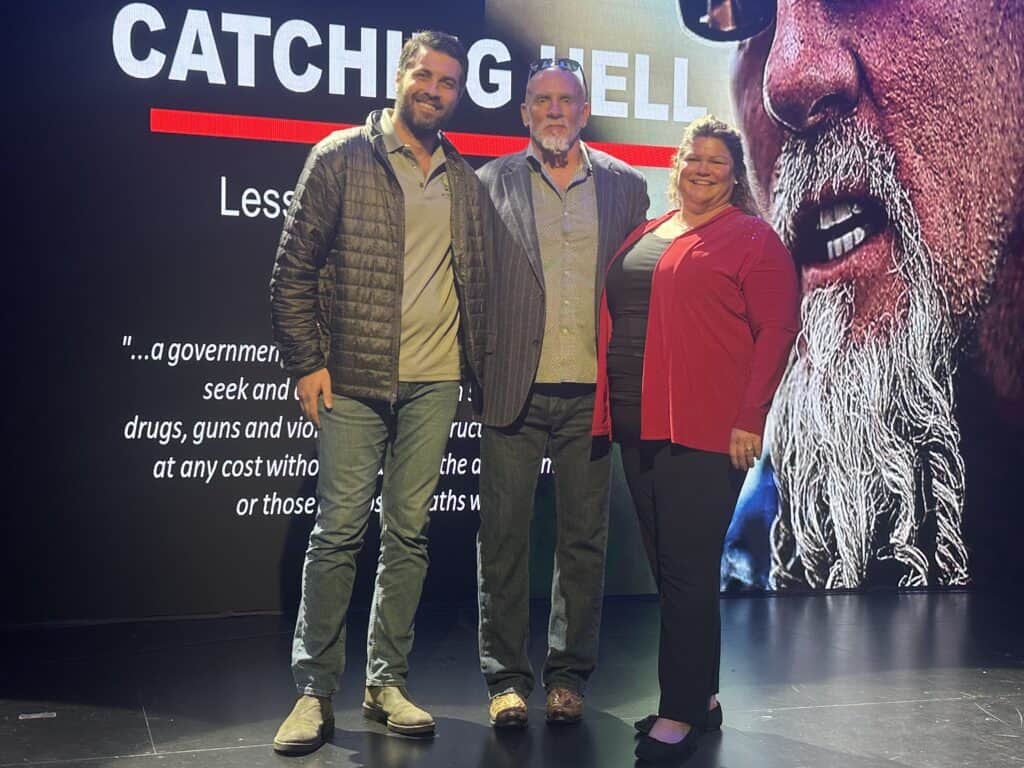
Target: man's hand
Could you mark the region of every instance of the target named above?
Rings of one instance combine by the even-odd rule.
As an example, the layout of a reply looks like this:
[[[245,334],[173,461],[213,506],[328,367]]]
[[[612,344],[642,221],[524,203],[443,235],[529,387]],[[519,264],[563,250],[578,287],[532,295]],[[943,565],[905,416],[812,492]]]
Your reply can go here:
[[[318,399],[322,395],[325,408],[330,411],[332,407],[331,378],[326,368],[322,368],[299,379],[297,383],[297,392],[302,413],[319,428],[320,424],[318,409]]]
[[[760,457],[762,449],[762,439],[759,435],[735,428],[731,430],[729,452],[733,466],[737,469],[748,470],[754,466],[756,460]]]

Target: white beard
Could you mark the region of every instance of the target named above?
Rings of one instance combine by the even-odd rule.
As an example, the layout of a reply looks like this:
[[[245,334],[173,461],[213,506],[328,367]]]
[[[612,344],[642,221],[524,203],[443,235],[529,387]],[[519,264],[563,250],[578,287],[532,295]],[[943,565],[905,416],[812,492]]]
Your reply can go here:
[[[574,135],[564,134],[560,136],[556,135],[541,135],[533,134],[534,141],[545,151],[555,155],[565,155],[581,135],[578,130]]]
[[[569,139],[552,136],[543,136],[538,138],[539,143],[544,150],[553,154],[565,154],[571,145]]]
[[[809,293],[802,301],[802,330],[772,408],[768,437],[781,504],[772,529],[771,585],[777,588],[802,581],[815,588],[853,588],[862,585],[872,561],[893,559],[906,568],[898,586],[923,586],[929,583],[929,561],[917,538],[925,518],[935,516],[934,566],[939,584],[967,584],[967,555],[961,532],[964,491],[964,466],[960,451],[960,432],[954,416],[953,382],[956,335],[946,300],[933,275],[932,260],[907,192],[896,181],[894,153],[869,134],[843,123],[812,142],[789,140],[781,152],[773,215],[774,225],[788,243],[793,241],[792,215],[808,190],[817,191],[829,184],[840,190],[865,181],[871,194],[884,203],[893,233],[893,262],[906,291],[901,302],[906,313],[872,330],[862,342],[849,337],[854,308],[852,283],[831,284]]]

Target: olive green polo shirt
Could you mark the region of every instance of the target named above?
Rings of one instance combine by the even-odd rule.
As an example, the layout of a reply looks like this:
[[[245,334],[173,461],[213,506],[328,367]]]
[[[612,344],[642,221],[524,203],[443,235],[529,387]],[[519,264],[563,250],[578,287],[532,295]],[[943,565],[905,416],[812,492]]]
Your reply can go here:
[[[399,381],[448,381],[460,379],[459,331],[460,317],[452,263],[450,190],[445,167],[445,156],[439,142],[432,155],[429,171],[425,177],[412,152],[395,133],[391,109],[383,111],[380,125],[387,158],[403,191],[405,224],[404,263],[399,370]]]

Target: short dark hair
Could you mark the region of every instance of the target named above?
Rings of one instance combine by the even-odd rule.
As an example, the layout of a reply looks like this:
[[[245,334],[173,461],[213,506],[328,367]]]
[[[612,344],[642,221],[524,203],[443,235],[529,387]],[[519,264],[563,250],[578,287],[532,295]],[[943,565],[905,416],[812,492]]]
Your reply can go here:
[[[415,56],[424,48],[446,54],[458,62],[462,70],[460,90],[465,90],[468,68],[468,56],[465,48],[458,38],[445,32],[433,30],[416,31],[403,46],[398,63],[398,70],[399,76],[407,70]]]

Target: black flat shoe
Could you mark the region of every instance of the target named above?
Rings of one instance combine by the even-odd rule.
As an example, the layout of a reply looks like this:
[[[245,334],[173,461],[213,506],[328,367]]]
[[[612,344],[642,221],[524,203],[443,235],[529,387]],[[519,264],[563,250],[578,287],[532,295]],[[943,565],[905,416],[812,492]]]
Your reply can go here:
[[[644,735],[648,734],[656,721],[658,716],[656,714],[652,714],[634,722],[633,725],[637,732]]]
[[[723,711],[720,701],[716,707],[708,711],[706,723],[704,730],[706,732],[722,730],[721,729],[723,722]]]
[[[689,758],[696,751],[699,734],[697,728],[692,728],[683,740],[677,743],[667,743],[659,741],[647,735],[642,735],[639,739],[634,753],[638,759],[654,762],[672,761],[677,764]]]
[[[723,722],[723,714],[720,702],[716,707],[708,711],[705,732],[716,731],[721,729]],[[634,722],[633,727],[641,734],[648,734],[659,716],[652,714]]]

